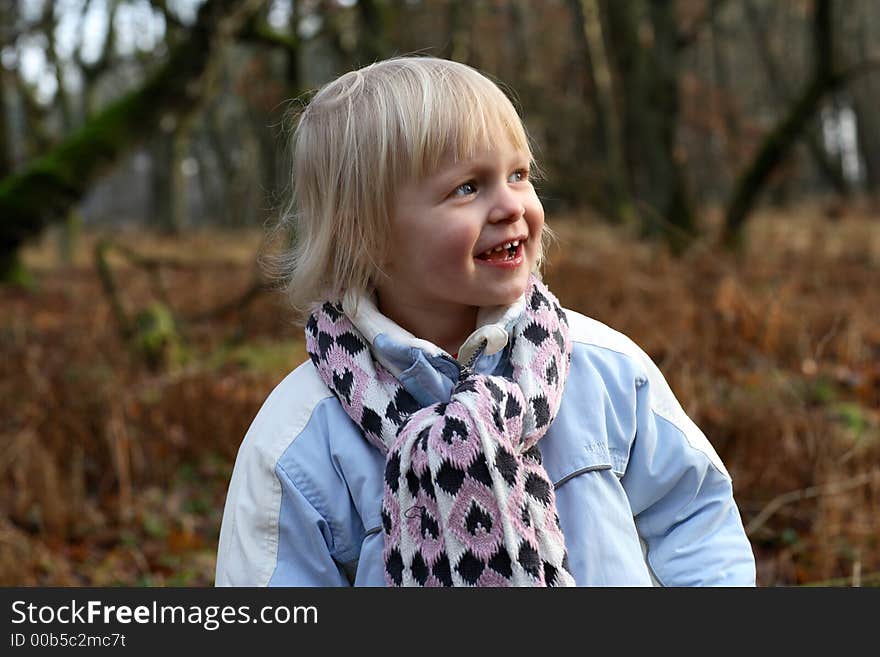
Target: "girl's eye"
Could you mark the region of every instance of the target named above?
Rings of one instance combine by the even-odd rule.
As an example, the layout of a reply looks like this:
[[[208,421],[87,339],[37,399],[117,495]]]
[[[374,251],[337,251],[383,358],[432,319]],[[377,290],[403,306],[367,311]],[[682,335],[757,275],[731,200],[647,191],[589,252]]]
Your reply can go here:
[[[519,169],[510,175],[509,182],[520,182],[524,181],[528,179],[528,169]]]
[[[472,182],[467,182],[458,186],[453,192],[453,196],[464,196],[472,194],[476,192],[476,185]]]

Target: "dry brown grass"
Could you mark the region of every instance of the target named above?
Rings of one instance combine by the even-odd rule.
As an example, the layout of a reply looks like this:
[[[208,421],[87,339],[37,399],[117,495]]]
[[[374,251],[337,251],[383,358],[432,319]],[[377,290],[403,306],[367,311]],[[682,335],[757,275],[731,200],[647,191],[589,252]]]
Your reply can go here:
[[[545,278],[563,303],[627,333],[655,359],[690,415],[713,442],[734,477],[736,495],[758,559],[760,585],[820,582],[837,585],[877,583],[880,566],[880,364],[880,224],[869,212],[852,207],[830,220],[817,206],[781,213],[766,212],[754,219],[748,251],[736,258],[701,244],[678,260],[585,217],[561,217],[552,224],[563,240],[551,255]],[[121,338],[90,258],[93,236],[87,236],[72,265],[59,266],[50,238],[26,252],[39,284],[33,292],[0,287],[0,446],[0,585],[209,585],[226,487],[240,439],[269,390],[304,358],[300,337],[279,299],[266,294],[239,312],[182,327],[185,340],[182,355],[150,368]],[[259,234],[199,234],[172,241],[132,232],[114,237],[143,254],[179,260],[184,265],[163,270],[162,281],[173,307],[188,317],[221,304],[249,287]],[[154,299],[148,276],[117,257],[111,259],[128,311],[143,309]]]
[[[831,221],[818,207],[808,206],[784,213],[766,212],[755,218],[749,237],[750,248],[737,258],[700,244],[679,261],[647,245],[633,243],[607,227],[571,221],[554,224],[564,246],[553,255],[546,279],[566,304],[628,334],[654,358],[689,414],[714,444],[734,477],[735,493],[758,558],[760,584],[769,585],[852,579],[880,583],[880,328],[880,226],[875,215],[856,208]],[[790,493],[764,522],[760,513],[778,497]]]

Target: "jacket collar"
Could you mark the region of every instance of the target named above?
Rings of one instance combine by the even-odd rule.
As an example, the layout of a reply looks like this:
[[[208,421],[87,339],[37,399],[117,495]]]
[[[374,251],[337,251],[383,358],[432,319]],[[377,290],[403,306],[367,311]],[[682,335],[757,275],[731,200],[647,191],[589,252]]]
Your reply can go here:
[[[418,338],[379,311],[375,291],[358,297],[358,311],[354,313],[355,295],[347,295],[341,300],[347,316],[368,342],[377,360],[396,377],[409,368],[422,356],[431,362],[441,359],[455,360],[451,355],[431,342]],[[482,339],[486,339],[487,344],[481,356],[490,356],[499,352],[507,345],[510,331],[525,309],[526,300],[524,294],[512,304],[482,307],[478,310],[475,330],[460,347],[457,360],[462,364],[467,363],[479,347]]]

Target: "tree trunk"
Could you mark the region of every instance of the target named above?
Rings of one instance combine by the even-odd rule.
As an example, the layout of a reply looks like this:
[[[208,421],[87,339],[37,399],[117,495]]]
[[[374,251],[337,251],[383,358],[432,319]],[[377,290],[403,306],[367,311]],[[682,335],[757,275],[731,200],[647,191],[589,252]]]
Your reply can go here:
[[[372,63],[387,58],[390,52],[389,37],[393,30],[394,17],[387,0],[359,0],[357,4],[360,20],[358,28],[358,67],[362,67]]]
[[[47,124],[48,110],[39,104],[34,94],[34,90],[17,75],[13,75],[13,79],[17,93],[22,102],[24,135],[23,144],[24,159],[34,158],[50,149],[55,141],[46,128]]]
[[[162,233],[169,234],[175,233],[178,228],[175,224],[172,202],[172,189],[171,170],[173,162],[172,149],[173,132],[161,130],[155,133],[149,146],[150,160],[151,164],[150,175],[151,192],[150,197],[149,222]]]
[[[58,55],[55,35],[57,24],[54,16],[53,3],[45,3],[41,21],[45,27],[42,30],[47,39],[47,56],[54,69],[57,90],[52,104],[60,109],[61,119],[61,125],[60,134],[65,135],[70,134],[75,128],[77,121],[73,111],[71,99],[66,90],[66,81],[64,73],[64,63]]]
[[[450,0],[448,10],[448,36],[443,53],[443,57],[466,64],[470,62],[471,45],[470,38],[471,32],[469,28],[468,9],[462,0]]]
[[[285,76],[288,97],[297,97],[301,92],[302,80],[300,71],[301,49],[297,40],[292,45],[285,50],[286,59],[285,64]],[[296,36],[301,16],[300,2],[293,2],[288,25],[288,31]]]
[[[185,164],[190,145],[190,131],[191,123],[187,121],[181,121],[171,140],[172,146],[171,150],[170,169],[171,191],[171,207],[173,226],[172,233],[180,233],[189,223],[189,178],[186,171]]]
[[[717,91],[713,96],[718,101],[713,110],[713,114],[722,118],[721,135],[724,143],[718,148],[719,157],[725,164],[723,171],[717,177],[723,177],[723,181],[716,180],[715,184],[722,188],[728,184],[731,172],[738,167],[742,133],[738,107],[735,99],[736,95],[732,90],[730,70],[725,53],[724,32],[721,21],[721,0],[711,0],[709,8],[710,16],[710,29],[712,52],[712,68],[715,87]]]
[[[14,260],[13,255],[25,240],[39,234],[48,223],[60,221],[97,178],[136,144],[155,132],[163,114],[184,110],[196,101],[202,90],[194,83],[200,79],[217,44],[215,35],[222,20],[231,34],[237,32],[261,3],[257,0],[217,0],[200,6],[197,20],[186,38],[170,55],[167,62],[139,89],[113,103],[89,121],[78,131],[20,173],[0,180],[0,280],[5,276],[1,266]]]
[[[7,80],[8,76],[4,67],[0,64],[0,180],[11,174],[13,167],[13,159],[10,117],[7,104],[8,98]],[[10,26],[16,25],[17,3],[0,3],[0,24]],[[7,43],[5,38],[0,43],[0,50],[4,49]]]
[[[805,88],[773,130],[767,135],[752,162],[740,176],[727,207],[722,239],[727,247],[736,247],[741,240],[742,229],[760,193],[764,189],[771,173],[787,154],[796,140],[802,133],[816,112],[823,97],[846,80],[842,77],[834,74],[832,54],[832,37],[831,0],[816,0],[813,19],[813,31],[815,58],[812,77]]]
[[[792,93],[786,78],[781,72],[771,51],[766,26],[766,20],[761,15],[753,0],[745,0],[744,5],[745,15],[754,36],[758,55],[762,63],[769,84],[770,92],[776,103],[782,106],[790,106],[792,101]],[[814,116],[805,125],[802,136],[819,171],[835,191],[842,196],[848,196],[850,192],[848,184],[844,176],[841,161],[830,156],[822,142]]]
[[[11,174],[13,167],[12,144],[11,140],[10,117],[7,108],[7,94],[6,75],[0,70],[0,180]]]
[[[601,151],[607,163],[605,186],[608,201],[608,212],[613,220],[626,223],[634,219],[636,214],[628,183],[620,127],[615,106],[610,65],[608,59],[597,0],[571,0],[569,3],[580,28],[582,49],[589,78],[593,88],[591,96],[598,129],[598,139]]]
[[[603,0],[603,12],[620,87],[627,164],[644,234],[661,238],[677,252],[682,250],[695,234],[695,221],[680,159],[676,156],[679,109],[678,78],[679,74],[678,35],[674,4],[664,0],[649,0],[647,7],[643,3]],[[649,23],[651,29],[649,34],[644,28]],[[644,23],[646,10],[648,23]]]
[[[853,108],[856,118],[858,145],[864,170],[864,179],[866,192],[880,198],[880,118],[877,111],[877,99],[880,94],[880,84],[876,78],[867,77],[854,83],[851,90],[852,94]],[[880,20],[880,17],[874,18],[864,6],[858,28],[858,53],[863,62],[869,59],[872,42],[870,31],[873,21]]]
[[[872,93],[872,86],[876,87],[871,80],[863,80],[863,85],[852,90],[853,108],[856,118],[858,146],[864,171],[864,182],[866,191],[875,196],[880,196],[880,119],[877,112],[877,93]]]

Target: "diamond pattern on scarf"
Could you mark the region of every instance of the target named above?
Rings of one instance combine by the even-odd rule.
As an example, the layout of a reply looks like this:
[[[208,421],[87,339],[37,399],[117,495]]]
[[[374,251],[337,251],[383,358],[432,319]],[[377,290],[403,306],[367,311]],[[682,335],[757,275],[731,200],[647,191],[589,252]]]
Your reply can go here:
[[[565,315],[552,293],[533,275],[526,290],[526,310],[511,331],[509,344],[513,378],[463,372],[448,401],[420,408],[417,402],[385,368],[373,358],[369,346],[338,303],[325,302],[313,312],[306,325],[306,349],[319,374],[366,437],[386,455],[384,492],[381,512],[384,542],[385,581],[391,586],[573,586],[552,487],[536,446],[557,413],[571,361],[571,347]]]

